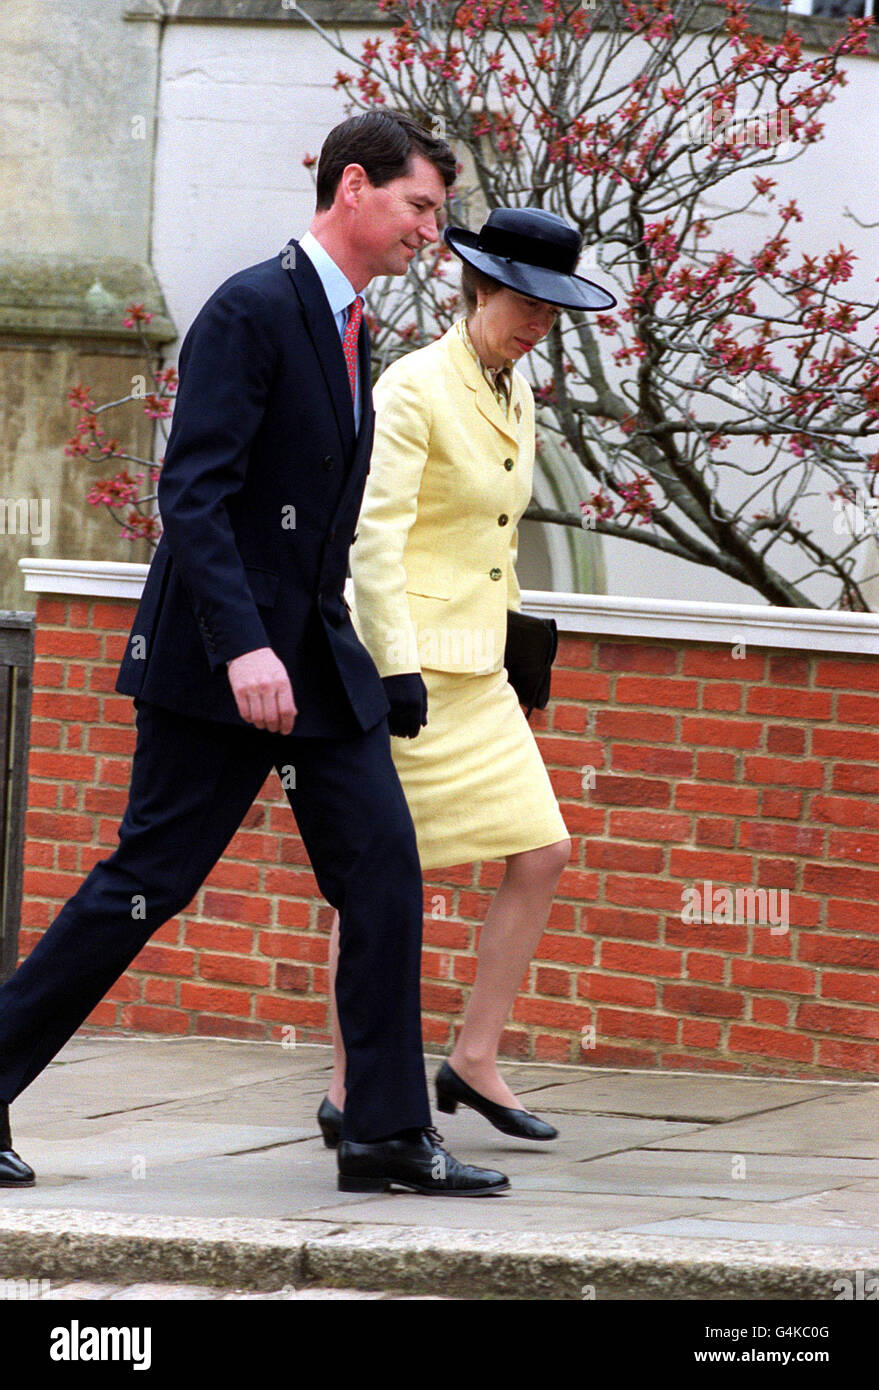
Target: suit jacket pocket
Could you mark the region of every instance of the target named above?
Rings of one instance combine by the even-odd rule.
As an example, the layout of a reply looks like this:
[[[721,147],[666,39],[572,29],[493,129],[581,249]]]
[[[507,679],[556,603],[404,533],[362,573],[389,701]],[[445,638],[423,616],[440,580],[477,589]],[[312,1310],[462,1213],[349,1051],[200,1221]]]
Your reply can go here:
[[[406,566],[406,594],[449,601],[452,596],[451,576],[447,565],[438,558],[431,558],[425,564],[413,565],[410,561]]]
[[[255,603],[259,606],[271,607],[276,603],[280,582],[280,574],[263,568],[249,566],[245,566],[247,581]]]

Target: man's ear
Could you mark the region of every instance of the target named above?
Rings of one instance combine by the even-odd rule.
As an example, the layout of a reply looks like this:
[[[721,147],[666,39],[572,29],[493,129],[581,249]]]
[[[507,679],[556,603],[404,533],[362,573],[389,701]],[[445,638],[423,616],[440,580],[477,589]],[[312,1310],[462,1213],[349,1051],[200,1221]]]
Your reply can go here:
[[[363,166],[357,163],[352,163],[344,167],[337,190],[337,198],[341,198],[342,206],[352,209],[357,207],[366,188],[371,186],[369,179]]]

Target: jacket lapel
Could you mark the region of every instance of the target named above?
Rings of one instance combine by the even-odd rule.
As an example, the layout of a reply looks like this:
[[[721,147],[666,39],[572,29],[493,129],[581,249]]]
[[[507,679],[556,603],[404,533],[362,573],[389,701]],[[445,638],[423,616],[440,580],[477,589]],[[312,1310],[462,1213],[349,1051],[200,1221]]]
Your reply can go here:
[[[521,389],[514,370],[512,377],[512,420],[506,417],[483,374],[458,335],[457,328],[453,325],[445,335],[449,353],[462,379],[474,393],[476,406],[484,418],[516,445],[519,441],[516,416],[516,405],[522,413]]]
[[[294,238],[280,255],[294,248],[293,264],[285,267],[301,302],[305,322],[323,372],[342,440],[345,458],[349,460],[355,449],[355,429],[350,387],[340,336],[319,277],[311,261]],[[364,317],[361,324],[358,342],[361,390],[363,406],[362,425],[366,425],[370,391],[368,331]],[[367,366],[363,373],[364,354]]]

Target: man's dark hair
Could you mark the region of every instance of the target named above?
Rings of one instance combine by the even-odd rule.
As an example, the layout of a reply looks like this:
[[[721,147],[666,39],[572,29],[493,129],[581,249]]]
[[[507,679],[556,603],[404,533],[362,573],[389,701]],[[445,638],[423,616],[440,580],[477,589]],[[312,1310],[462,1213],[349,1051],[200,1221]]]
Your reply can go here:
[[[372,110],[342,122],[331,130],[323,143],[318,164],[316,211],[326,210],[332,206],[340,178],[346,166],[355,163],[362,166],[371,184],[378,187],[410,172],[412,153],[420,154],[434,165],[448,189],[453,183],[456,173],[455,155],[446,142],[435,137],[414,118],[402,112]]]

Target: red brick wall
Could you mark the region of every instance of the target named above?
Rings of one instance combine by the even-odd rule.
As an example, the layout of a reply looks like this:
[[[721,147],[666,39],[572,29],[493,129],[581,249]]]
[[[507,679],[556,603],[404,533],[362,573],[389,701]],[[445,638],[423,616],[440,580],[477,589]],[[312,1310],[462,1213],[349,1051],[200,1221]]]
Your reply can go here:
[[[735,655],[727,645],[563,637],[549,711],[531,718],[575,845],[543,941],[503,1038],[505,1055],[588,1064],[817,1076],[879,1076],[879,732],[879,660],[751,649]],[[293,1024],[301,1040],[326,1040],[327,958],[331,911],[320,898],[280,785],[273,773],[232,844],[187,912],[165,925],[88,1021],[125,1030],[264,1039]],[[26,954],[92,865],[112,852],[125,804],[134,734],[132,701],[112,691],[135,606],[128,602],[56,598],[39,600],[21,947]],[[426,877],[423,1003],[426,1043],[448,1047],[475,971],[476,936],[503,865],[488,863]],[[683,889],[704,879],[731,889],[745,885],[789,891],[790,929],[780,932],[762,924],[685,923],[681,913]]]

